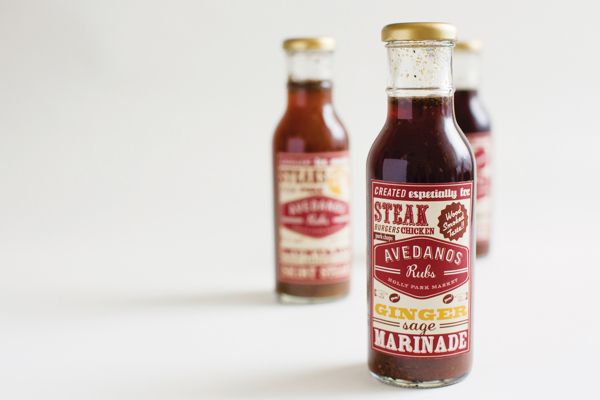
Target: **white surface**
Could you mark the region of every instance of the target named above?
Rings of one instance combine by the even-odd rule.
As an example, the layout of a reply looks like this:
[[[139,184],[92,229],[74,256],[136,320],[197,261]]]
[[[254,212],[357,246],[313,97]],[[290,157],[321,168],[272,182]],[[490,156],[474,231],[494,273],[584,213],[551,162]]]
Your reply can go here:
[[[598,243],[600,227],[597,154],[600,142],[597,119],[599,76],[597,6],[588,2],[453,2],[243,1],[5,1],[0,6],[0,297],[0,399],[39,399],[400,398],[591,398],[598,369]],[[378,33],[385,23],[412,20],[455,21],[464,37],[480,37],[485,43],[484,98],[493,116],[496,139],[496,223],[493,255],[476,266],[474,373],[460,385],[433,391],[396,390],[373,381],[366,371],[366,312],[364,258],[364,163],[366,154],[385,117],[386,54]],[[352,297],[334,304],[308,307],[284,307],[272,303],[273,258],[272,254],[270,140],[284,103],[285,60],[279,44],[285,36],[329,33],[337,38],[335,102],[340,115],[351,132],[355,181],[354,202],[356,261]]]

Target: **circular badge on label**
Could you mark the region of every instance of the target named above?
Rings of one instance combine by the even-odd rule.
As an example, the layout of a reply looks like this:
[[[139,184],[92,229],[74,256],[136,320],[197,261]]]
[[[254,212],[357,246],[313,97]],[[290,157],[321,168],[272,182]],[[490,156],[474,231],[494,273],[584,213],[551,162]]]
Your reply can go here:
[[[448,294],[444,296],[442,300],[443,300],[444,304],[449,304],[454,300],[454,296],[452,294]]]
[[[400,300],[400,296],[396,293],[392,293],[391,295],[390,293],[389,299],[392,303],[396,303]]]
[[[445,207],[438,218],[438,226],[442,235],[449,240],[458,240],[464,235],[467,230],[468,224],[468,216],[466,208],[461,203],[453,202]]]

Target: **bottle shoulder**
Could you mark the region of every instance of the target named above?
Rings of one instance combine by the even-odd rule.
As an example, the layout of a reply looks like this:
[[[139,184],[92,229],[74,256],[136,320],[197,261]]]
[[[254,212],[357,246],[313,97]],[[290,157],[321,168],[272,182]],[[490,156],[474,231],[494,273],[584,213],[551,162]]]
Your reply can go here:
[[[274,133],[273,142],[274,151],[298,152],[314,152],[337,151],[347,150],[349,146],[349,139],[347,131],[345,127],[333,109],[331,111],[311,112],[286,112],[281,119]]]
[[[467,97],[461,98],[459,93],[457,93],[455,104],[455,108],[456,120],[463,131],[467,134],[479,132],[491,132],[491,118],[480,95],[476,93]]]
[[[378,179],[402,182],[426,183],[433,182],[450,182],[472,180],[474,176],[474,159],[466,138],[455,123],[449,123],[421,128],[400,123],[396,124],[387,122],[371,147],[367,161],[367,174],[369,179]]]

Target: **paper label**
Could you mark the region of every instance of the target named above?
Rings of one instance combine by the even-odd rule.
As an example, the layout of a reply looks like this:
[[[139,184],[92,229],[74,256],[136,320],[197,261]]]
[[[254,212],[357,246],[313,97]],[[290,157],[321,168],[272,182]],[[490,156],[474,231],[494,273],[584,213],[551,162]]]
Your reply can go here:
[[[371,180],[371,243],[370,278],[371,292],[370,325],[371,346],[373,350],[401,357],[443,357],[468,352],[470,348],[471,268],[473,182],[439,184],[402,184]]]
[[[476,233],[477,241],[490,241],[491,221],[491,173],[492,151],[492,144],[490,132],[480,132],[466,135],[472,148],[476,160],[477,176],[476,184],[477,202],[475,210],[476,220]]]
[[[276,161],[277,181],[277,236],[278,280],[282,282],[301,284],[326,284],[347,281],[350,275],[351,255],[350,206],[350,166],[348,152],[328,152],[326,153],[278,153]]]

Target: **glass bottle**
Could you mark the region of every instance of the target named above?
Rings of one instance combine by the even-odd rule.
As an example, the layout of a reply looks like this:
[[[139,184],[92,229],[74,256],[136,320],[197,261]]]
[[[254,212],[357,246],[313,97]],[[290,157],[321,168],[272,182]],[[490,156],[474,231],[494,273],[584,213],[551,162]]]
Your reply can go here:
[[[273,146],[275,214],[276,291],[281,302],[305,303],[320,302],[342,297],[348,293],[351,267],[350,196],[350,169],[348,136],[332,105],[332,61],[335,42],[331,37],[287,39],[284,43],[288,64],[288,99],[287,108],[274,134]]]
[[[456,32],[454,26],[444,23],[400,23],[383,27],[382,39],[386,44],[389,59],[388,114],[383,128],[371,147],[367,163],[368,251],[369,268],[368,285],[369,317],[369,368],[373,376],[382,382],[405,387],[439,387],[457,382],[467,375],[471,366],[471,278],[473,235],[472,219],[474,196],[475,163],[470,148],[454,117],[451,61]]]
[[[481,42],[473,40],[474,41],[461,41],[456,44],[454,58],[454,82],[456,89],[454,97],[456,118],[459,125],[469,141],[476,159],[477,171],[477,206],[475,211],[476,217],[476,256],[483,256],[489,252],[491,233],[491,213],[492,209],[491,184],[492,154],[492,142],[490,118],[484,106],[479,93],[481,62]]]

